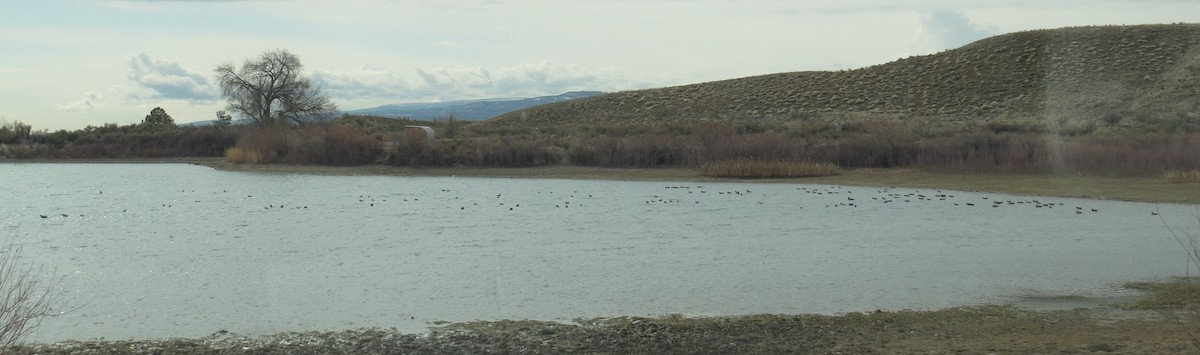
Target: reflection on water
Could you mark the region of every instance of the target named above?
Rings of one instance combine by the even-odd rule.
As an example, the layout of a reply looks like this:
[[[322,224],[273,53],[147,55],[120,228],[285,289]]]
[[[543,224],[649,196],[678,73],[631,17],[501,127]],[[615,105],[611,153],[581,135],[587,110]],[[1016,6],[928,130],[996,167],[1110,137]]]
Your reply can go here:
[[[27,257],[57,270],[71,307],[67,314],[46,320],[31,340],[199,337],[221,330],[248,334],[390,326],[417,333],[438,320],[511,319],[569,320],[580,317],[665,314],[724,315],[759,313],[834,313],[886,309],[929,309],[981,303],[1036,303],[1045,298],[1071,300],[1110,297],[1127,281],[1182,274],[1188,259],[1152,211],[1159,210],[1166,220],[1187,222],[1192,207],[950,191],[792,184],[639,182],[433,177],[327,176],[234,173],[187,165],[59,164],[0,164],[0,229],[23,248]]]

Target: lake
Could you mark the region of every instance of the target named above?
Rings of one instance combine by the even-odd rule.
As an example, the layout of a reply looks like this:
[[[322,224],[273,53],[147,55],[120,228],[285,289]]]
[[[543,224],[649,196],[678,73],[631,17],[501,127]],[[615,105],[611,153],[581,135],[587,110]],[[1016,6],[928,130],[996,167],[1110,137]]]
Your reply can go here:
[[[108,340],[206,336],[220,330],[250,335],[297,331],[384,327],[419,333],[437,321],[528,319],[569,321],[581,317],[679,314],[701,316],[779,313],[833,314],[874,310],[933,309],[964,305],[1009,304],[1039,308],[1070,307],[1129,296],[1122,283],[1185,274],[1188,258],[1162,222],[1195,230],[1194,206],[1023,196],[946,190],[761,183],[632,182],[544,179],[305,175],[226,172],[185,164],[0,164],[0,234],[23,249],[22,265],[45,265],[62,287],[65,314],[47,319],[28,340],[38,342],[104,337]]]

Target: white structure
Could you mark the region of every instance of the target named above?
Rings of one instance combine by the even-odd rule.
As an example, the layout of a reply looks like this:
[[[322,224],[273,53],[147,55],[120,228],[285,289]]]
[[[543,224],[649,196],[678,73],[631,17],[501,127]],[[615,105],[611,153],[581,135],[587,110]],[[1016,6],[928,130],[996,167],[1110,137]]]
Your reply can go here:
[[[426,138],[429,139],[434,139],[435,137],[435,133],[432,127],[428,126],[408,125],[403,126],[406,128],[412,128],[419,129],[423,130],[426,134]]]

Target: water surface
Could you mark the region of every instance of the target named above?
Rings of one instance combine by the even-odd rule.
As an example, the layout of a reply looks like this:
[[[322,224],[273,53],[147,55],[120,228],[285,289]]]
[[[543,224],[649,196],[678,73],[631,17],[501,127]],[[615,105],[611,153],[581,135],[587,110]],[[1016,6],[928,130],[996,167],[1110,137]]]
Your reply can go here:
[[[790,184],[586,181],[582,180],[262,174],[225,172],[184,164],[0,164],[0,233],[24,248],[24,263],[42,263],[57,273],[68,305],[66,314],[46,320],[31,340],[199,337],[221,330],[253,335],[290,331],[391,327],[418,333],[435,321],[515,319],[569,320],[580,317],[665,314],[730,315],[761,313],[838,313],[876,310],[929,309],[978,304],[1036,304],[1066,296],[1100,299],[1124,295],[1121,283],[1184,274],[1188,257],[1152,210],[1174,224],[1195,223],[1192,207],[953,191]]]

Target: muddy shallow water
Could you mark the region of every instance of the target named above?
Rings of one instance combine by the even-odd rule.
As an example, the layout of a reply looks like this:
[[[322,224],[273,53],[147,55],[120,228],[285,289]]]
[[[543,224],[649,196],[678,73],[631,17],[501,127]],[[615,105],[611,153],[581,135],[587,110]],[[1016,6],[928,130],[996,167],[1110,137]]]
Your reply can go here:
[[[236,173],[182,164],[0,164],[0,233],[25,249],[23,262],[44,264],[61,278],[67,313],[46,320],[30,340],[200,337],[221,330],[249,334],[391,326],[418,333],[432,322],[505,319],[568,320],[579,317],[680,313],[690,315],[789,314],[937,308],[992,303],[1047,307],[1084,305],[1127,296],[1121,283],[1184,274],[1187,256],[1153,210],[1172,225],[1195,224],[1192,206],[1019,196],[974,192],[787,184],[602,181],[436,177],[333,176]]]

